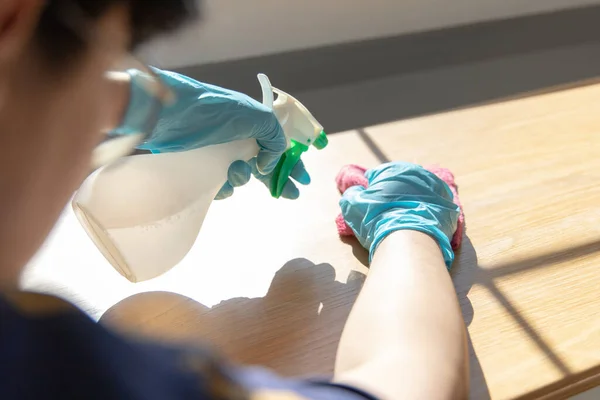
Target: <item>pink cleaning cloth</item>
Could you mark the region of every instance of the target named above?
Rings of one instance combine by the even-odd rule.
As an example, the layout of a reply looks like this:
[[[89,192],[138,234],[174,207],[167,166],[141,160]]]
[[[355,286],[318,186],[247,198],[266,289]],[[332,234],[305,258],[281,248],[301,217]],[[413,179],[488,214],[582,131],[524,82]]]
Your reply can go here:
[[[454,176],[450,170],[436,166],[425,167],[425,169],[433,173],[446,183],[449,187],[453,194],[453,202],[460,208],[460,212],[456,230],[451,241],[452,248],[455,250],[459,248],[461,244],[465,225],[464,215],[458,194]],[[347,165],[341,169],[336,178],[336,182],[339,192],[343,193],[349,188],[353,186],[359,186],[368,187],[368,181],[365,175],[366,169],[357,165]],[[341,213],[336,219],[336,223],[339,235],[345,237],[354,236],[354,232],[346,223]]]

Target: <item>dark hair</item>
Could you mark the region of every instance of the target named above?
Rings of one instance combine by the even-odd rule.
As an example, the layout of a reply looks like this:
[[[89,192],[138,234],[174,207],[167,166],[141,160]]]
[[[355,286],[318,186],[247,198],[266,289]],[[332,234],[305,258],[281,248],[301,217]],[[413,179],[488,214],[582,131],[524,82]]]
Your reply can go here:
[[[73,27],[65,23],[70,16],[65,14],[75,10],[88,21],[95,21],[112,7],[118,5],[125,5],[129,11],[132,40],[132,48],[159,34],[172,32],[191,20],[199,18],[199,8],[197,2],[193,0],[47,0],[45,7],[41,14],[35,37],[36,43],[40,48],[45,58],[55,64],[61,64],[69,59],[77,56],[86,46],[80,34],[74,31]]]

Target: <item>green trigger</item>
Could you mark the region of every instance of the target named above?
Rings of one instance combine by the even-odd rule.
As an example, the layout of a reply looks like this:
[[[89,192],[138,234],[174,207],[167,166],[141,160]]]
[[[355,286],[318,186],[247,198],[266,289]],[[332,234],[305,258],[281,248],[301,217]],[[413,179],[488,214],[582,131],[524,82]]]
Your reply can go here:
[[[302,154],[309,149],[309,146],[292,139],[290,141],[290,147],[280,158],[274,170],[270,184],[270,190],[273,197],[277,198],[281,197],[284,188],[294,168],[300,159]],[[312,141],[312,145],[319,150],[325,148],[328,144],[328,139],[325,132],[321,131],[319,135]]]
[[[271,182],[270,192],[273,197],[278,198],[280,197],[291,173],[293,169],[301,158],[302,153],[308,150],[310,147],[291,139],[291,147],[283,154],[274,170]]]

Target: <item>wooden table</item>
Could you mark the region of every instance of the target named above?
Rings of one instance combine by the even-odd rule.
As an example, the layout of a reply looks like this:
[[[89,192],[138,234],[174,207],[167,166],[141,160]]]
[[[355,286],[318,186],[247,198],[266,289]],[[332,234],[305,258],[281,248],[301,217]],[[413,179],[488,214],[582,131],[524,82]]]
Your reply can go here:
[[[562,398],[600,383],[600,84],[330,135],[330,147],[320,152],[312,149],[305,158],[314,183],[303,190],[301,199],[293,202],[269,200],[260,185],[249,185],[232,199],[213,205],[195,248],[180,265],[156,280],[135,285],[125,281],[108,266],[83,234],[68,211],[45,248],[24,277],[24,286],[60,294],[76,302],[93,316],[118,329],[167,341],[211,342],[237,361],[267,365],[286,375],[331,373],[341,329],[367,272],[365,252],[352,243],[341,242],[334,226],[338,196],[333,179],[342,165],[352,163],[373,166],[388,159],[443,165],[455,172],[467,219],[467,236],[452,273],[469,332],[471,347],[471,393],[473,399]]]

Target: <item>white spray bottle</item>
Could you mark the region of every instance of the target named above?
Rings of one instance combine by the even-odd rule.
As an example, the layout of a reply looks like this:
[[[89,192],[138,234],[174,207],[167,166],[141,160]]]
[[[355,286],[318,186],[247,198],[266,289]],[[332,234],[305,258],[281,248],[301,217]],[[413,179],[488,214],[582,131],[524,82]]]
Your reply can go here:
[[[72,202],[76,216],[92,240],[114,268],[132,282],[139,282],[159,276],[173,267],[183,259],[194,243],[212,201],[227,178],[227,173],[231,163],[238,160],[249,160],[257,155],[259,149],[254,138],[180,152],[138,155],[124,158],[96,171],[88,177],[76,194]],[[301,155],[311,144],[322,150],[327,144],[327,138],[322,127],[304,106],[291,95],[272,87],[266,75],[259,73],[258,78],[261,85],[264,105],[274,110],[288,141],[288,148],[277,165],[271,184],[271,195],[279,197],[286,181]],[[278,96],[275,102],[273,92]]]

